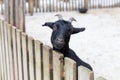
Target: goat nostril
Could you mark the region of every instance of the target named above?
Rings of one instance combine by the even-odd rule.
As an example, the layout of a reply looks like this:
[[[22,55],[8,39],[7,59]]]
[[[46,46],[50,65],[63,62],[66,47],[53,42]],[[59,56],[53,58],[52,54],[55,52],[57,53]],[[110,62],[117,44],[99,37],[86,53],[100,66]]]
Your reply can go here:
[[[60,38],[57,38],[57,42],[60,43],[64,43],[64,40]]]

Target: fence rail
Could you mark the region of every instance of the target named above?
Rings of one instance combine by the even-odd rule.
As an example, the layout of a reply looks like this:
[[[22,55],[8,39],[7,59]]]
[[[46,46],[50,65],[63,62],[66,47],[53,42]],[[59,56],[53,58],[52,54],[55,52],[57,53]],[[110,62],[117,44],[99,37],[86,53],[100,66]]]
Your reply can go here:
[[[22,32],[18,29],[15,28],[17,27],[12,26],[1,20],[0,21],[0,80],[76,80],[76,62],[72,60],[69,58],[65,57],[64,61],[63,58],[64,57],[61,53],[54,51],[49,47],[45,45],[39,41],[34,39],[26,34],[27,33]],[[93,72],[85,68],[80,66],[78,69],[79,69],[79,80],[94,80],[93,73]]]
[[[26,13],[30,13],[28,14],[33,15],[33,13],[46,12],[51,12],[66,11],[74,11],[80,9],[78,8],[88,7],[89,9],[94,8],[107,8],[120,7],[120,0],[26,0]],[[3,14],[4,10],[4,0],[0,0],[1,13]]]

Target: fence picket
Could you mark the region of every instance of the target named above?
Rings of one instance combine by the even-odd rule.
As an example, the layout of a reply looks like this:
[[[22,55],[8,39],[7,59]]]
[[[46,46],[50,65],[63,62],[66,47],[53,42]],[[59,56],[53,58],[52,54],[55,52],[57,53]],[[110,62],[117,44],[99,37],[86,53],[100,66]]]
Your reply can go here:
[[[85,8],[88,9],[88,0],[85,0],[84,3]]]
[[[55,51],[53,51],[53,80],[62,80],[64,76],[62,75],[64,75],[63,70],[63,55],[62,54]]]
[[[41,1],[37,0],[37,12],[41,11],[39,9],[40,5],[39,2]]]
[[[19,80],[23,80],[23,69],[22,64],[23,66],[22,60],[21,47],[22,49],[21,40],[21,34],[20,30],[17,29],[16,31],[17,39],[17,47],[18,59],[18,68],[19,76]]]
[[[4,80],[7,80],[7,73],[6,68],[7,70],[6,66],[5,53],[5,46],[4,33],[4,25],[2,20],[1,24],[2,28],[1,26],[1,32],[2,44],[1,43],[2,47],[2,57],[3,61],[2,59],[3,63],[3,70],[4,74],[3,72],[4,76]]]
[[[12,39],[12,26],[10,25],[8,25],[8,46],[9,56],[10,68],[10,72],[11,80],[12,80],[16,79],[13,77],[15,76],[14,73],[14,67],[13,60],[12,47],[13,47],[12,42],[13,44]]]
[[[65,64],[64,68],[65,74],[65,80],[76,80],[76,62],[69,58],[65,57]]]
[[[18,61],[17,58],[18,60],[17,55],[17,50],[16,46],[17,48],[16,41],[16,27],[12,27],[12,35],[13,47],[13,52],[14,62],[14,66],[15,76],[15,80],[18,80]]]
[[[2,80],[2,71],[1,68],[2,70],[1,65],[1,60],[0,61],[0,80]],[[0,50],[1,50],[1,49],[0,48]],[[0,57],[1,58],[1,55]]]
[[[34,11],[34,1],[33,0],[29,0],[29,12],[31,16],[33,15]]]
[[[43,46],[43,80],[51,80],[51,76],[52,78],[51,73],[52,75],[50,68],[51,70],[51,64],[50,64],[52,60],[51,59],[52,52],[51,48],[47,46]]]
[[[33,38],[29,37],[28,38],[28,46],[29,60],[29,68],[30,76],[30,80],[36,80],[35,77],[36,76],[35,73],[35,60],[34,47],[34,42]]]
[[[1,32],[2,28],[2,21],[0,19],[0,54],[1,52],[0,57],[0,69],[1,67],[0,74],[0,80],[3,80],[4,78],[3,79],[4,75],[4,71],[2,70],[4,70],[3,65],[3,60],[2,53],[3,55],[2,51],[2,47],[3,49],[2,44],[2,32],[1,34],[2,30]]]
[[[42,66],[42,58],[41,60],[42,56],[42,43],[39,41],[35,41],[35,58],[36,56],[35,60],[36,68],[35,67],[36,71],[36,80],[43,80],[43,74],[42,71],[43,73],[42,69],[43,71]]]
[[[4,10],[3,4],[3,0],[1,0],[1,14],[4,14],[3,8]]]
[[[85,67],[81,66],[79,66],[78,69],[78,79],[81,80],[94,80],[94,76],[93,71],[92,71]]]
[[[6,61],[7,65],[7,70],[8,76],[8,80],[12,80],[11,79],[10,71],[11,73],[10,66],[10,58],[9,45],[9,35],[8,31],[9,27],[8,29],[9,25],[9,24],[5,22],[4,23],[5,27],[4,25],[5,29],[5,33],[6,37],[5,36],[6,40],[5,43],[6,41],[6,59],[7,63]]]
[[[23,61],[22,59],[23,63],[23,69],[24,73],[23,71],[24,80],[30,80],[29,77],[29,71],[28,73],[29,69],[28,64],[28,59],[29,61],[28,57],[27,46],[28,48],[27,43],[27,35],[24,33],[22,33],[22,52],[23,58],[22,56]]]
[[[15,18],[15,20],[16,24],[15,22],[17,28],[18,27],[19,29],[19,0],[15,0],[15,11],[14,9],[15,13],[15,16],[14,14]]]
[[[37,14],[37,0],[34,0],[34,3],[35,11]]]
[[[2,80],[2,68],[1,65],[2,67],[2,62],[1,58],[2,60],[1,54],[0,55],[0,80]],[[1,53],[2,53],[1,40],[1,30],[0,32],[0,53]],[[0,31],[1,29],[1,24],[0,26]]]
[[[8,23],[4,22],[4,33],[5,45],[5,50],[6,62],[7,74],[8,80],[10,80],[10,68],[9,70],[10,67],[9,62],[9,58],[8,45],[8,36],[7,32],[8,28],[7,29],[7,24]]]

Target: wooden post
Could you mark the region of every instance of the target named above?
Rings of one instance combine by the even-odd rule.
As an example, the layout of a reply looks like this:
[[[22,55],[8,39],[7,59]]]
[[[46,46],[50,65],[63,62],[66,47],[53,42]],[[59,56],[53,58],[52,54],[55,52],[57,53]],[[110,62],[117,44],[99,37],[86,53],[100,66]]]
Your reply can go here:
[[[4,9],[5,13],[4,11],[5,15],[5,21],[9,23],[14,26],[15,26],[20,29],[22,30],[20,31],[25,31],[25,7],[24,9],[25,5],[24,7],[25,3],[25,0],[6,0],[4,1],[5,5],[5,11]]]
[[[87,10],[88,8],[88,0],[84,0],[84,6]]]
[[[29,12],[32,17],[34,10],[34,1],[33,0],[29,0]]]
[[[4,5],[3,0],[1,0],[1,14],[4,14],[3,7],[3,3]]]
[[[20,1],[19,4],[20,5],[19,8],[19,19],[18,17],[19,21],[19,25],[18,27],[21,31],[25,32],[25,0],[17,0]]]
[[[9,24],[9,15],[10,17],[9,12],[9,0],[6,0],[4,1],[5,5],[5,11],[4,9],[5,13],[4,11],[5,18],[5,22],[6,20]],[[11,2],[11,1],[10,0],[10,2]]]

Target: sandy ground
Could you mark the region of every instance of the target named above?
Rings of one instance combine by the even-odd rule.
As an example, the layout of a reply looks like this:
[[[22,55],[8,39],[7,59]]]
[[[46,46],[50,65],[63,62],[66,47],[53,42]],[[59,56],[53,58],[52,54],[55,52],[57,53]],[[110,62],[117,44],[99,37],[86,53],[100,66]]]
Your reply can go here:
[[[89,10],[87,14],[81,14],[76,11],[74,12],[62,12],[46,13],[42,13],[36,14],[33,16],[26,15],[26,30],[27,34],[33,37],[34,39],[42,41],[45,45],[47,45],[51,46],[50,39],[50,37],[52,30],[47,27],[42,27],[41,25],[48,21],[51,22],[58,20],[58,18],[54,16],[54,15],[59,13],[63,15],[64,19],[68,20],[70,17],[74,17],[77,21],[78,22],[73,22],[73,26],[76,27],[85,27],[86,29],[84,32],[73,35],[72,36],[70,42],[70,48],[72,48],[81,59],[87,62],[93,67],[95,75],[95,77],[99,77],[101,76],[105,78],[107,79],[105,80],[120,80],[120,60],[119,62],[120,56],[120,47],[119,49],[120,43],[120,8],[114,8],[110,9],[99,9]],[[1,15],[0,17],[3,19],[3,18]]]

